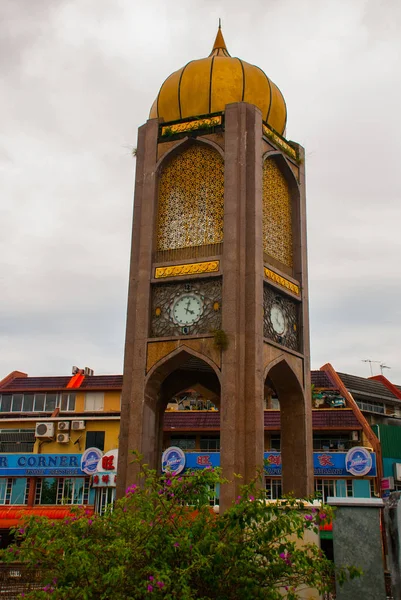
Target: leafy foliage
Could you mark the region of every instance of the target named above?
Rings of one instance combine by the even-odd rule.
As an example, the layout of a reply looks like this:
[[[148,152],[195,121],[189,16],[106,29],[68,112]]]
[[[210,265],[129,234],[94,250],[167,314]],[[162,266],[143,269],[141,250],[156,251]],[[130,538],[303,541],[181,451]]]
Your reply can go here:
[[[103,516],[95,516],[83,508],[77,509],[73,516],[59,522],[33,517],[17,530],[17,543],[1,553],[1,559],[10,562],[17,560],[23,561],[43,574],[42,588],[25,593],[24,598],[34,599],[81,600],[200,599],[232,600],[298,598],[299,590],[312,587],[321,591],[331,589],[333,566],[314,544],[299,544],[306,530],[317,530],[318,525],[332,518],[329,508],[289,499],[266,504],[263,490],[259,490],[257,479],[249,486],[245,486],[234,504],[223,515],[216,515],[209,505],[210,490],[217,484],[224,484],[218,469],[208,468],[184,475],[167,474],[161,477],[141,464],[142,485],[130,485],[125,497],[109,508]],[[356,568],[341,569],[340,578],[357,575]]]

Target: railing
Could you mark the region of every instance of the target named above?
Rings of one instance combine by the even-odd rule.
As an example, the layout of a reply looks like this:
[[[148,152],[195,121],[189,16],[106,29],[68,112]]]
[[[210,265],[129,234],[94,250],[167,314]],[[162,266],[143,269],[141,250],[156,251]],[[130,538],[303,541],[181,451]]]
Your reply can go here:
[[[42,585],[42,574],[40,571],[29,569],[22,563],[14,563],[10,564],[0,564],[0,600],[17,600],[22,593],[26,593],[35,589],[40,589]]]

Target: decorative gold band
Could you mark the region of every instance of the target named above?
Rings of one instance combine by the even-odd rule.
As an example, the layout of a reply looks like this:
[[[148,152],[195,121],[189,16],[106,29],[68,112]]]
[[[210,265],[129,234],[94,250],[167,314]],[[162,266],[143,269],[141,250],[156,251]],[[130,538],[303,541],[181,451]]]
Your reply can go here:
[[[264,272],[265,277],[284,287],[294,293],[298,295],[300,294],[299,286],[291,282],[285,278],[279,275],[273,271],[265,267]]]
[[[162,127],[162,136],[166,136],[180,133],[199,130],[204,128],[208,128],[221,125],[222,121],[222,117],[220,115],[208,118],[200,119],[168,125]]]
[[[216,260],[217,261],[212,261],[170,266],[160,267],[155,268],[155,279],[162,278],[189,275],[218,272],[219,270],[219,265],[220,261]]]
[[[264,135],[265,135],[271,139],[284,150],[284,151],[295,159],[297,158],[297,154],[295,149],[286,142],[279,136],[270,129],[267,125],[263,124],[263,131]]]

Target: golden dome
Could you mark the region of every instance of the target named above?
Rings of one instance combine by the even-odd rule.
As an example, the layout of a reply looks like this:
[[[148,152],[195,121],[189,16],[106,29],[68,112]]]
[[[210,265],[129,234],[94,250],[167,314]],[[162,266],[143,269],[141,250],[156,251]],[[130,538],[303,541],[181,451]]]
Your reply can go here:
[[[231,57],[227,50],[220,27],[211,53],[209,57],[192,61],[168,77],[161,87],[158,95],[150,111],[150,118],[162,118],[167,122],[224,111],[226,104],[243,101],[255,105],[261,110],[263,120],[278,133],[283,134],[286,123],[286,107],[284,99],[279,89],[265,74],[261,69],[238,58]]]

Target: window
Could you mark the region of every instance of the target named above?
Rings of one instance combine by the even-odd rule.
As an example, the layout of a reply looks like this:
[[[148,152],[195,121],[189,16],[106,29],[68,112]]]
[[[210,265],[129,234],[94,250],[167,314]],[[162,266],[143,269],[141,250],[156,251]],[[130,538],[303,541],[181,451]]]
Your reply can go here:
[[[11,504],[13,505],[15,504],[26,505],[28,501],[30,479],[24,478],[15,478],[12,482]]]
[[[105,432],[103,431],[87,431],[86,436],[86,449],[89,448],[93,447],[97,448],[102,451],[104,450],[105,436]]]
[[[107,487],[102,488],[97,488],[95,498],[95,512],[101,514],[105,512],[107,506],[111,505],[115,500],[116,492],[116,488]]]
[[[9,504],[10,504],[11,495],[12,489],[12,478],[7,478],[1,477],[0,480],[0,505]]]
[[[203,435],[200,439],[200,451],[203,452],[216,452],[220,451],[220,437],[218,436],[213,436],[203,437]]]
[[[73,394],[67,393],[63,393],[61,396],[60,408],[61,412],[70,411],[74,411],[75,409],[76,394],[74,392]]]
[[[186,435],[174,436],[172,435],[170,439],[170,446],[176,446],[180,448],[185,451],[196,450],[196,436]]]
[[[315,479],[315,491],[320,494],[320,496],[323,502],[326,502],[328,497],[332,497],[336,496],[335,489],[335,480],[321,479]]]
[[[0,396],[0,412],[53,412],[55,408],[60,407],[61,411],[75,411],[75,393],[65,393],[61,394],[55,393],[27,393],[25,394],[4,394]]]
[[[330,435],[318,434],[313,436],[313,450],[336,451],[343,452],[349,449],[352,445],[349,434],[337,434],[335,433]]]
[[[281,479],[265,478],[266,499],[273,500],[278,499],[282,497],[282,483]]]
[[[385,412],[385,407],[384,403],[370,401],[370,402],[361,401],[356,399],[356,403],[361,410],[364,411],[377,413],[382,414],[386,413]]]
[[[70,505],[77,504],[88,504],[89,496],[89,477],[69,478],[38,478],[36,483],[35,504],[48,505],[52,504],[57,505],[61,505],[66,504]]]
[[[271,435],[270,442],[270,450],[277,451],[279,452],[281,448],[281,439],[280,435],[277,436]]]
[[[90,393],[86,393],[85,397],[85,401],[84,410],[87,411],[102,411],[104,407],[104,392],[91,392]]]
[[[35,441],[35,429],[0,429],[0,452],[9,453],[27,453],[33,452]]]

